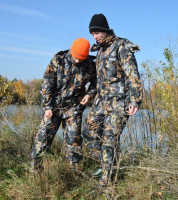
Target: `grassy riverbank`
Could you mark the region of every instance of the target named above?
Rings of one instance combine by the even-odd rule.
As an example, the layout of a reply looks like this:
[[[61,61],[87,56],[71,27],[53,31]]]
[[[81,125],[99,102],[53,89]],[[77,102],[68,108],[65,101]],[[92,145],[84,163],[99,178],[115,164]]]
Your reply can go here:
[[[18,134],[10,129],[6,124],[1,128],[0,147],[0,199],[5,200],[15,199],[19,200],[24,199],[78,199],[124,199],[122,200],[131,199],[149,200],[154,199],[168,199],[172,200],[177,198],[178,191],[177,187],[178,169],[178,160],[176,151],[170,151],[166,156],[157,154],[145,153],[144,151],[138,152],[133,152],[122,155],[119,170],[118,177],[115,184],[103,189],[98,189],[95,193],[91,193],[92,189],[97,186],[97,180],[91,178],[90,173],[97,163],[90,158],[85,156],[78,170],[69,168],[63,151],[62,150],[62,144],[59,138],[56,138],[52,146],[51,151],[44,160],[44,172],[32,174],[29,170],[29,154],[33,137],[29,133],[30,129],[22,134]],[[87,155],[86,149],[84,147],[84,154]]]

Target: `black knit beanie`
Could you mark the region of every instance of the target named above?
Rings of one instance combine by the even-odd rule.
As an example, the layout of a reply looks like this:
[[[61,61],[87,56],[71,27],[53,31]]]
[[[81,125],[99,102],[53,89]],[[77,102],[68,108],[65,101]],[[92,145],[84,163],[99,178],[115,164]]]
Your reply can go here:
[[[93,32],[110,32],[111,30],[109,27],[106,17],[102,14],[95,14],[91,19],[89,26],[89,29],[90,33]]]

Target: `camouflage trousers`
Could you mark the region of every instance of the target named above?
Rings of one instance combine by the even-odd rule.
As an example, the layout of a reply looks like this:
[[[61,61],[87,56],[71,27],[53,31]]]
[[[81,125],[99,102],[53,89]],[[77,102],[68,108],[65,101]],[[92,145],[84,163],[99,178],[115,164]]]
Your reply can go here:
[[[88,119],[85,125],[83,133],[83,137],[85,141],[85,142],[89,149],[92,157],[96,159],[96,160],[100,162],[102,169],[102,173],[101,182],[107,185],[109,180],[110,180],[113,170],[114,164],[116,164],[119,155],[120,149],[120,136],[123,130],[126,125],[128,118],[129,117],[125,115],[113,114],[109,114],[97,113],[93,108],[89,113],[88,115]]]
[[[60,116],[53,114],[52,118],[48,120],[43,115],[39,130],[38,131],[36,136],[34,139],[34,144],[31,153],[31,159],[32,159],[34,163],[34,167],[37,167],[41,161],[42,155],[46,152],[48,152],[55,136],[58,130],[61,123],[64,130],[63,133],[63,139],[64,147],[66,154],[66,156],[70,162],[71,160],[73,164],[78,163],[82,158],[82,146],[81,148],[82,143],[81,130],[82,118],[82,114],[81,112],[77,114],[64,119]]]

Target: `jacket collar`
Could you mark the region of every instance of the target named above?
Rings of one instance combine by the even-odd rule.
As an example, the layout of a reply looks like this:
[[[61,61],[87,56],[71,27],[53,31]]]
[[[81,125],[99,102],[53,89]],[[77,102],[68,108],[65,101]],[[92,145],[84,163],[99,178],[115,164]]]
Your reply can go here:
[[[91,52],[97,51],[102,47],[107,47],[111,45],[116,39],[117,37],[114,35],[110,35],[112,36],[108,36],[102,43],[98,44],[94,44],[91,48]]]

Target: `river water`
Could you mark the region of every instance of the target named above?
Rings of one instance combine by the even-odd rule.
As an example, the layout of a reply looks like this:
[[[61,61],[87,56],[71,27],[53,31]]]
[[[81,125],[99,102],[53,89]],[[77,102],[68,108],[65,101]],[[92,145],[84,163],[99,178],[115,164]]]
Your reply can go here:
[[[139,110],[135,115],[130,117],[126,126],[121,136],[121,147],[122,151],[127,151],[127,152],[135,150],[144,149],[146,150],[155,149],[159,148],[161,144],[159,142],[159,134],[153,127],[152,121],[153,117],[153,114],[148,110]],[[4,112],[4,117],[1,116],[0,121],[0,127],[4,124],[9,124],[10,128],[20,132],[28,123],[32,123],[35,120],[38,125],[40,122],[40,118],[42,114],[42,108],[39,106],[21,106],[11,105],[5,109]],[[84,123],[84,118],[86,118],[90,108],[86,108],[83,114],[83,121]],[[62,128],[60,127],[57,133],[58,136],[62,138]]]

